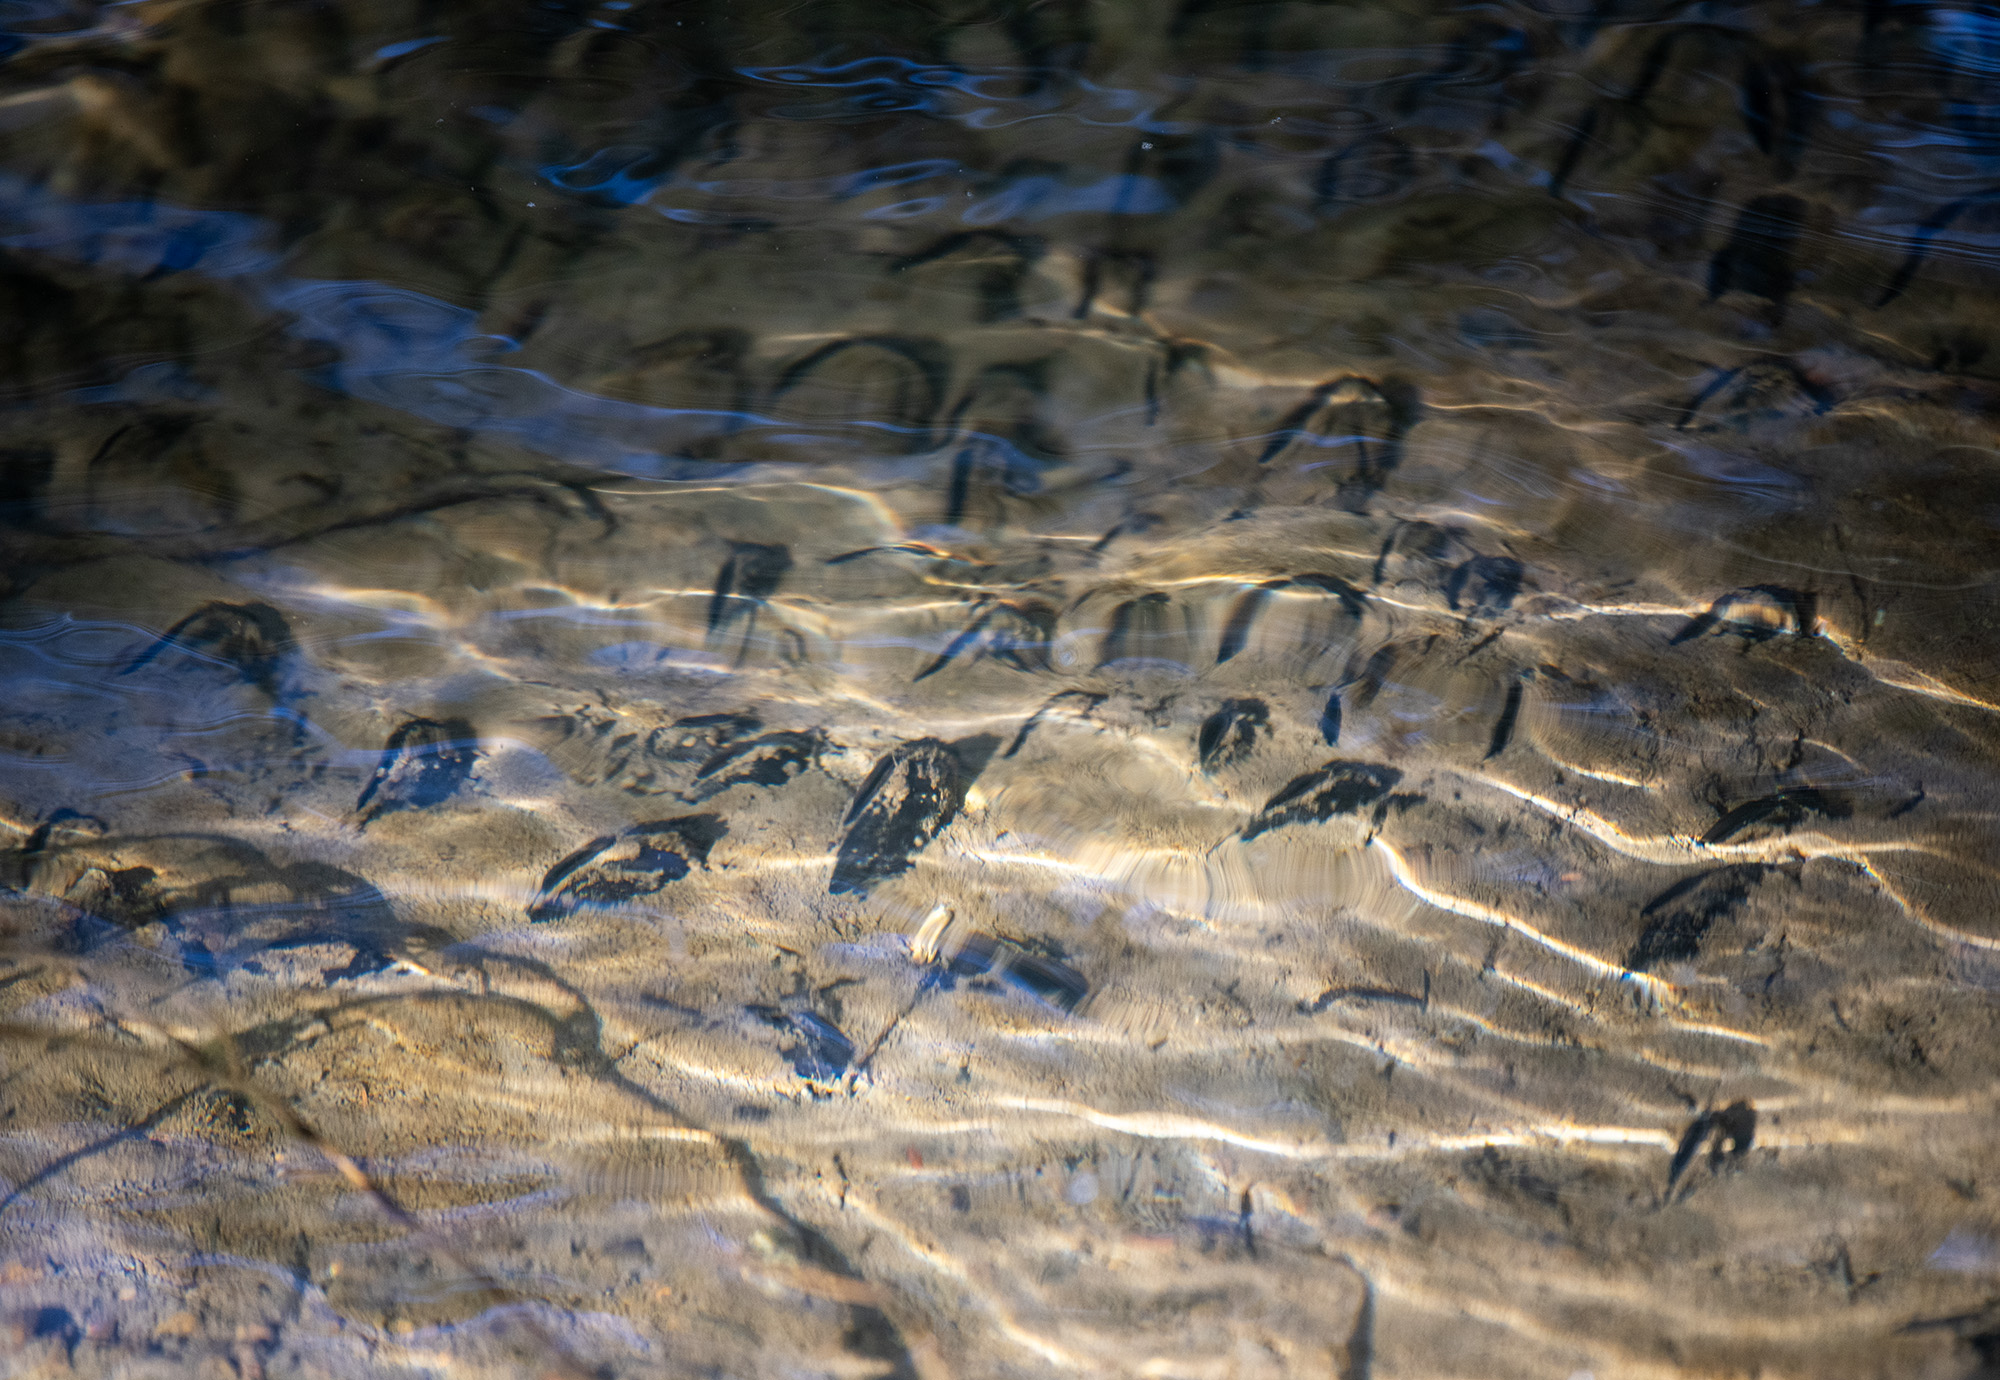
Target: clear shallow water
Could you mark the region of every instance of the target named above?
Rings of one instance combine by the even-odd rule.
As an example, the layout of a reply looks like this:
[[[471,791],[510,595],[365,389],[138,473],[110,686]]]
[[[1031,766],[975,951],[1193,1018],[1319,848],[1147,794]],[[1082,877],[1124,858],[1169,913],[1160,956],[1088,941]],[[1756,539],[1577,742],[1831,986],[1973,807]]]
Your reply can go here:
[[[1994,18],[1968,7],[1254,7],[232,6],[12,7],[0,104],[0,517],[5,524],[0,1320],[8,1373],[361,1375],[1970,1376],[1998,1354],[1994,1123],[1995,448],[1993,444]]]

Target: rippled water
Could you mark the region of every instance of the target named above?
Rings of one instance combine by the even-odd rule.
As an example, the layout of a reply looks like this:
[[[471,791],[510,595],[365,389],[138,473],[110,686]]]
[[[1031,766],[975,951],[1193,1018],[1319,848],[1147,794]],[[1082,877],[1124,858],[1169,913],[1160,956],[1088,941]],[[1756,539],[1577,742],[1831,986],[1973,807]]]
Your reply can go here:
[[[1999,451],[2000,13],[1947,5],[889,3],[4,1],[0,116],[0,1373],[315,1376],[1965,1377],[2000,1373]]]

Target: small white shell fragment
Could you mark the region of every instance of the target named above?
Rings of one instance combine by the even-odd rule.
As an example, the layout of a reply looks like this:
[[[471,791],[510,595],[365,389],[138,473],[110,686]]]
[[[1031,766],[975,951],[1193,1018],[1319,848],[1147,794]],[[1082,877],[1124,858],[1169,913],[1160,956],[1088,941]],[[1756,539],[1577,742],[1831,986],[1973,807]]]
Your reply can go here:
[[[913,960],[921,964],[929,964],[937,961],[940,955],[940,943],[953,918],[953,912],[947,904],[939,903],[929,913],[922,924],[909,941],[909,951]]]

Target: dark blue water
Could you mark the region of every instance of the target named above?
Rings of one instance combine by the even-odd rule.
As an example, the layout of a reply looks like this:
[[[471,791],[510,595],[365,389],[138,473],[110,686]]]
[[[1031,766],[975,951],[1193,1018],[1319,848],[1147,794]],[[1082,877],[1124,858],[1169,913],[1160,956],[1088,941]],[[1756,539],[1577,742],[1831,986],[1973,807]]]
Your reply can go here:
[[[1993,253],[2000,229],[2000,13],[1942,4],[1680,5],[564,3],[132,3],[0,3],[0,1373],[324,1376],[1975,1377],[2000,1365],[1995,1074],[2000,465]]]

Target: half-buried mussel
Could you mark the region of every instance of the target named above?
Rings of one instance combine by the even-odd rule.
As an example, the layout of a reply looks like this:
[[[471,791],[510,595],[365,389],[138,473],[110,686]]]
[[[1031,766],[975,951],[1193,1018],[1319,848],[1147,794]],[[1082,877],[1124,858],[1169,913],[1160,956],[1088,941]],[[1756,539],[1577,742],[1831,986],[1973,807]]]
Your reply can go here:
[[[1294,779],[1274,794],[1241,834],[1246,842],[1268,831],[1296,823],[1318,823],[1342,814],[1359,814],[1363,809],[1383,803],[1402,776],[1400,771],[1390,767],[1358,762],[1336,760]]]
[[[967,788],[997,743],[986,737],[955,744],[927,737],[898,745],[881,759],[864,782],[844,818],[845,832],[839,846],[829,892],[834,895],[865,895],[874,883],[909,870],[915,855],[947,828],[962,806]]]
[[[567,916],[584,907],[618,905],[658,893],[669,884],[688,875],[695,865],[705,865],[712,846],[728,832],[725,823],[716,815],[697,815],[637,824],[618,834],[595,838],[550,868],[527,914],[537,923]]]

